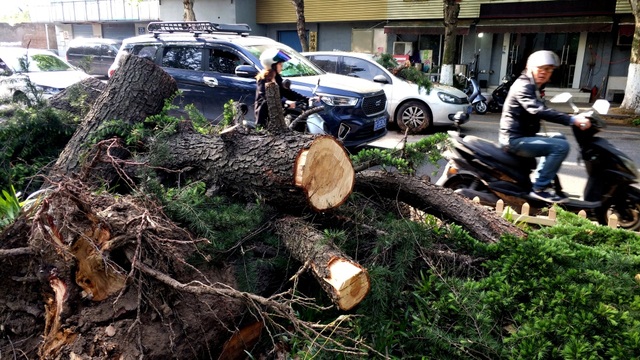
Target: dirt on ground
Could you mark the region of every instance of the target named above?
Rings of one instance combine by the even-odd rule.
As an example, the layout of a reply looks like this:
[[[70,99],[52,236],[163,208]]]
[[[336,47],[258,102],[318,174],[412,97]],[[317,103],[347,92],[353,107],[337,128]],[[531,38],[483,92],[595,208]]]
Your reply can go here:
[[[612,107],[606,116],[603,116],[604,120],[609,124],[623,125],[636,126],[640,126],[633,123],[640,123],[640,114],[636,114],[633,110],[626,109],[618,107]]]

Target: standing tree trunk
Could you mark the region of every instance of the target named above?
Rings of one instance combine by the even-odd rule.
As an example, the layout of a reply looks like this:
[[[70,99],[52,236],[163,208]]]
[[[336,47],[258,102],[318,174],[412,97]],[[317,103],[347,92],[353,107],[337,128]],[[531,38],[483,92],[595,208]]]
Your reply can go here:
[[[301,47],[303,52],[309,51],[309,46],[307,38],[306,29],[306,23],[304,13],[304,0],[291,0],[293,5],[295,6],[297,19],[297,31],[300,41]]]
[[[456,32],[459,12],[460,12],[460,0],[444,0],[444,10],[443,8],[445,33],[444,40],[444,47],[441,68],[440,82],[449,85],[453,85],[453,78],[456,43]]]
[[[184,11],[183,16],[183,20],[186,21],[196,21],[196,18],[195,13],[193,9],[194,0],[183,0]]]
[[[635,20],[635,28],[631,51],[630,60],[626,85],[625,94],[621,107],[627,109],[634,110],[636,114],[640,114],[640,0],[629,0]]]

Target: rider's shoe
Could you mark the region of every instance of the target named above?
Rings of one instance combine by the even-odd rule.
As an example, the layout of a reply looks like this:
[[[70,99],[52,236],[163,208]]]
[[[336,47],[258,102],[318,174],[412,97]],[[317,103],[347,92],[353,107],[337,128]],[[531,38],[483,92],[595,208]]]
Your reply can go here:
[[[541,190],[533,190],[529,195],[533,198],[550,203],[564,203],[570,200],[561,193],[559,195],[549,188]]]

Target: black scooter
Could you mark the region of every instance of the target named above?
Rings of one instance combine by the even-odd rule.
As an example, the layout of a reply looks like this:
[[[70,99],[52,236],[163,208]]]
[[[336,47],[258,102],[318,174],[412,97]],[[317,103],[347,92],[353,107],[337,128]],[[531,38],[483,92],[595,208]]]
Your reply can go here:
[[[491,96],[487,104],[487,108],[489,112],[497,113],[501,112],[510,88],[517,78],[517,76],[512,74],[511,76],[504,78],[500,85],[493,90]]]
[[[494,206],[500,198],[507,205],[519,210],[526,201],[532,208],[550,207],[550,203],[529,197],[532,187],[530,176],[536,167],[536,160],[532,158],[524,158],[505,152],[498,144],[470,135],[465,136],[455,131],[449,131],[452,146],[445,156],[449,161],[437,185],[454,189],[457,193],[471,199],[478,197],[483,205]],[[605,139],[595,135],[607,125],[595,109],[602,103],[608,108],[607,100],[599,100],[585,115],[590,119],[592,126],[585,131],[572,126],[573,133],[580,148],[580,154],[588,175],[588,180],[581,200],[573,198],[557,206],[576,213],[585,209],[589,218],[606,225],[610,214],[616,214],[621,228],[637,231],[640,227],[640,189],[632,185],[638,183],[640,175],[636,166],[630,158]],[[571,94],[563,93],[553,98],[550,102],[569,102],[577,113],[578,108],[570,102]],[[554,184],[556,193],[563,191],[557,175]]]

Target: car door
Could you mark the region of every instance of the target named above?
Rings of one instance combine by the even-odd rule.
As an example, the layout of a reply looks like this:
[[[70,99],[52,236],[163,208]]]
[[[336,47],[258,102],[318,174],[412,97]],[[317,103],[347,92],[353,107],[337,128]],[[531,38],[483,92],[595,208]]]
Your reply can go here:
[[[161,65],[166,72],[176,80],[178,88],[183,94],[175,98],[173,104],[179,106],[178,110],[173,111],[173,115],[181,115],[186,113],[184,108],[191,103],[199,111],[204,113],[204,103],[208,95],[208,88],[205,84],[203,79],[204,75],[203,66],[203,46],[194,44],[166,44],[162,49],[162,57],[160,60]]]
[[[222,120],[225,104],[232,100],[245,103],[249,110],[246,117],[250,119],[254,118],[253,108],[255,99],[256,83],[256,79],[252,77],[245,77],[237,76],[235,72],[236,67],[242,65],[251,65],[251,62],[241,53],[231,47],[220,45],[215,45],[212,47],[205,49],[205,69],[203,77],[203,81],[205,85],[205,98],[203,102],[205,116],[216,123]]]

